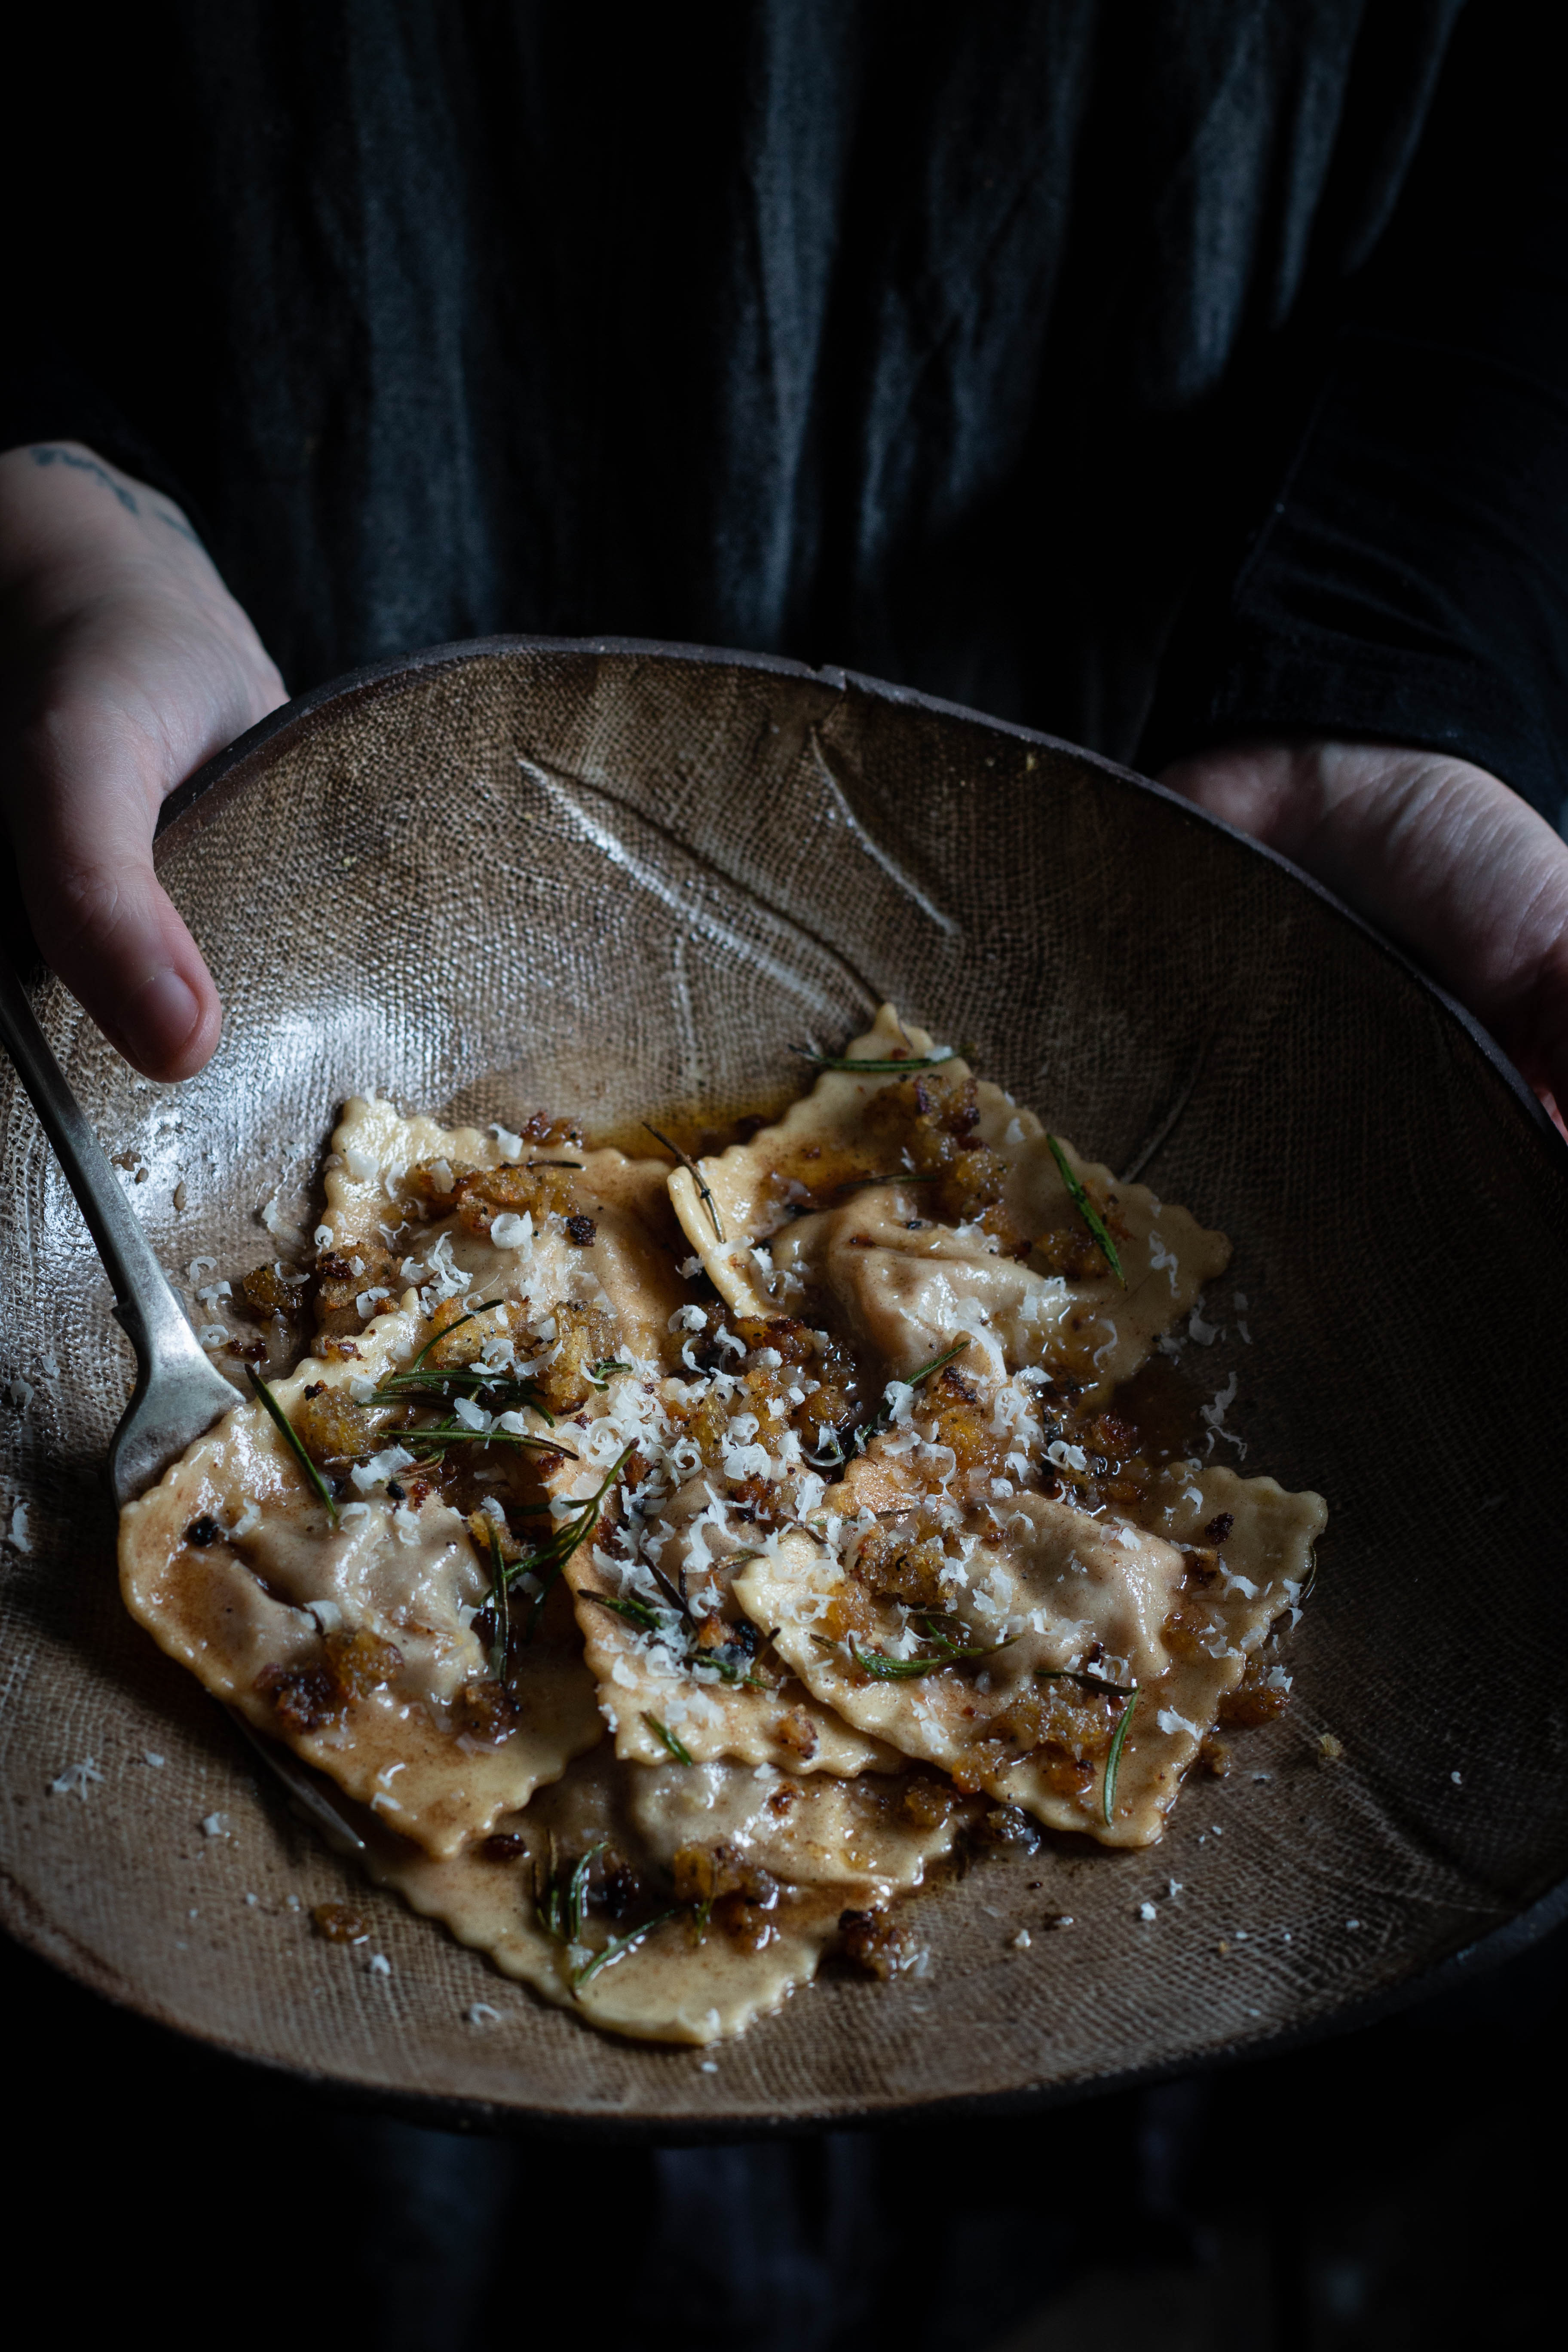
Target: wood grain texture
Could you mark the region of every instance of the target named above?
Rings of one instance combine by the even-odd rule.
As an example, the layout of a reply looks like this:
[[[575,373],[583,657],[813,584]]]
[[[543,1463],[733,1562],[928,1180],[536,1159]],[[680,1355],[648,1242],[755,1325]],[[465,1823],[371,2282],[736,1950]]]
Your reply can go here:
[[[647,1114],[785,1097],[797,1083],[787,1041],[847,1037],[884,996],[936,1028],[1089,1154],[1123,1169],[1192,1090],[1142,1180],[1235,1239],[1236,1261],[1207,1305],[1215,1390],[1235,1370],[1247,1470],[1323,1491],[1333,1513],[1317,1592],[1290,1647],[1297,1701],[1282,1722],[1248,1738],[1229,1781],[1189,1790],[1160,1849],[1112,1854],[1063,1842],[1029,1861],[987,1863],[921,1902],[931,1969],[887,1989],[829,1977],[702,2072],[700,2053],[621,2045],[540,2004],[322,1852],[258,1781],[225,1721],[121,1609],[102,1462],[130,1368],[85,1232],[8,1069],[0,1070],[5,1379],[35,1385],[26,1407],[0,1402],[0,1509],[28,1502],[27,1549],[0,1551],[0,1914],[15,1934],[101,1992],[226,2050],[467,2119],[536,2118],[667,2130],[750,2127],[1073,2087],[1261,2042],[1389,1994],[1548,1895],[1568,1870],[1568,1548],[1554,1495],[1568,1287],[1568,1156],[1467,1024],[1391,951],[1282,864],[1088,754],[837,674],[676,649],[487,641],[390,666],[270,720],[189,788],[160,843],[161,872],[209,959],[228,1009],[224,1045],[205,1073],[175,1089],[135,1079],[52,981],[35,992],[40,1019],[105,1144],[147,1169],[132,1196],[174,1279],[200,1254],[236,1272],[270,1252],[260,1205],[308,1213],[309,1171],[342,1098],[366,1087],[450,1119],[511,1121],[542,1102],[574,1110],[607,1140]],[[363,1909],[390,1974],[310,1933],[308,1906],[331,1897]],[[81,1799],[49,1783],[89,1755],[101,1776]]]

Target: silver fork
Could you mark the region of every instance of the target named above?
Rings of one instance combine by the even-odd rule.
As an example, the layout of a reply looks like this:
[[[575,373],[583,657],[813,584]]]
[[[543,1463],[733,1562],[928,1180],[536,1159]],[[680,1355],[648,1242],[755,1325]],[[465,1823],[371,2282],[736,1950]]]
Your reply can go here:
[[[6,957],[0,953],[0,1034],[67,1178],[115,1292],[114,1314],[132,1343],[138,1366],[134,1391],[111,1440],[107,1467],[117,1508],[137,1496],[239,1399],[202,1348],[104,1152],[37,1024],[30,1003]],[[291,1800],[336,1851],[363,1855],[365,1843],[289,1751],[261,1737],[237,1709],[226,1709],[256,1753],[289,1790]]]

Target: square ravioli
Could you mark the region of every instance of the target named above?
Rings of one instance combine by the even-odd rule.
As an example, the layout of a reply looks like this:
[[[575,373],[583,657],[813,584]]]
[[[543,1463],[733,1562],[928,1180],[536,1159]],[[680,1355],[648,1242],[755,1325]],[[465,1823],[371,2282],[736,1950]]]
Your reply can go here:
[[[604,1416],[584,1435],[584,1465],[552,1479],[565,1501],[581,1504],[597,1474],[620,1451],[623,1426],[637,1430],[637,1482],[622,1486],[600,1521],[594,1543],[578,1548],[567,1566],[589,1664],[598,1679],[598,1702],[621,1759],[658,1766],[673,1757],[696,1765],[720,1760],[841,1774],[900,1768],[898,1754],[823,1706],[756,1642],[753,1625],[731,1597],[735,1570],[746,1558],[747,1522],[735,1523],[705,1472],[682,1477],[670,1461],[680,1444],[679,1425],[623,1375]]]
[[[864,1780],[797,1776],[721,1764],[693,1768],[616,1765],[604,1748],[584,1759],[487,1842],[439,1861],[400,1840],[374,1837],[370,1874],[509,1974],[608,2030],[698,2046],[734,2036],[780,2006],[846,1938],[875,1949],[884,1974],[920,1961],[917,1945],[885,1916],[896,1897],[912,1891],[974,1820],[977,1809],[931,1775]],[[614,1888],[615,1916],[595,1916],[604,1888]]]
[[[425,1117],[405,1118],[385,1101],[356,1097],[344,1107],[325,1171],[326,1213],[316,1234],[321,1328],[330,1346],[354,1338],[368,1316],[415,1286],[427,1312],[447,1298],[481,1296],[516,1301],[544,1349],[567,1341],[566,1353],[588,1360],[595,1349],[658,1367],[671,1356],[669,1317],[690,1295],[676,1266],[687,1253],[667,1194],[668,1164],[583,1146],[576,1129],[555,1121],[537,1139],[443,1127]]]
[[[603,1727],[574,1623],[562,1596],[542,1616],[536,1641],[509,1659],[504,1684],[494,1675],[476,1624],[492,1582],[467,1519],[413,1475],[417,1455],[393,1443],[362,1462],[331,1511],[260,1401],[239,1404],[121,1516],[121,1589],[132,1615],[213,1693],[435,1854],[451,1854],[601,1738]],[[413,1356],[421,1323],[413,1303],[371,1324],[353,1361],[306,1361],[270,1391],[279,1413],[327,1427],[335,1410],[365,1414],[350,1395],[392,1375]]]
[[[1086,1161],[1036,1118],[884,1004],[872,1028],[852,1043],[840,1062],[867,1064],[866,1077],[843,1066],[826,1069],[784,1118],[716,1157],[678,1171],[669,1190],[686,1234],[723,1299],[738,1314],[791,1313],[836,1321],[886,1370],[902,1378],[962,1332],[988,1333],[1011,1363],[1050,1367],[1102,1393],[1131,1376],[1229,1260],[1229,1243],[1142,1186],[1120,1183],[1106,1167]],[[1086,1222],[1068,1179],[1088,1200],[1111,1252]]]
[[[1323,1502],[1192,1457],[1222,1438],[1235,1383],[1202,1408],[1175,1367],[1176,1329],[1230,1257],[1226,1237],[1090,1160],[888,1005],[785,1114],[703,1158],[634,1159],[542,1112],[510,1130],[445,1125],[367,1095],[349,1102],[331,1139],[313,1263],[242,1276],[237,1307],[275,1329],[234,1352],[270,1362],[313,1318],[312,1352],[226,1417],[121,1517],[121,1586],[133,1614],[212,1691],[337,1784],[362,1828],[369,1874],[546,2000],[609,2032],[701,2045],[771,2014],[835,1952],[879,1978],[923,1962],[900,1906],[961,1840],[1041,1846],[1043,1829],[1132,1848],[1160,1838],[1184,1774],[1226,1725],[1268,1720],[1289,1691],[1270,1632],[1305,1597]]]
[[[1157,1841],[1182,1780],[1275,1619],[1300,1599],[1327,1510],[1315,1494],[1289,1495],[1271,1479],[1243,1480],[1226,1468],[1184,1464],[1168,1476],[1156,1514],[1162,1533],[1026,1492],[963,1512],[921,1496],[900,1513],[836,1515],[831,1493],[816,1528],[783,1530],[737,1577],[735,1597],[820,1702],[910,1757],[946,1769],[961,1790],[984,1790],[1058,1830],[1084,1832],[1106,1845],[1144,1845]]]

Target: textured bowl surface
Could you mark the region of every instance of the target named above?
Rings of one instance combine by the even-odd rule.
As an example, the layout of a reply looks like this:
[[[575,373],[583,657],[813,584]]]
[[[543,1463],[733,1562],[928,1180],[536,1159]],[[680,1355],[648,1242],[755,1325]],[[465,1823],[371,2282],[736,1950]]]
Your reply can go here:
[[[828,1976],[703,2069],[703,2053],[617,2043],[542,2005],[339,1864],[294,1823],[212,1705],[121,1612],[102,1462],[130,1370],[89,1241],[7,1065],[2,1066],[0,1521],[25,1539],[0,1554],[0,1916],[30,1945],[113,1999],[235,2053],[446,2110],[700,2131],[1059,2090],[1247,2047],[1378,2000],[1544,1903],[1568,1871],[1568,1549],[1558,1503],[1562,1333],[1568,1325],[1568,1157],[1497,1057],[1399,959],[1288,867],[1088,754],[837,674],[678,649],[506,641],[442,649],[335,688],[269,722],[195,782],[161,839],[162,874],[210,960],[228,1008],[223,1048],[197,1080],[163,1089],[132,1076],[52,982],[36,994],[41,1021],[176,1282],[198,1256],[240,1271],[269,1248],[260,1215],[307,1216],[310,1173],[340,1100],[357,1089],[480,1122],[552,1104],[611,1136],[650,1108],[733,1108],[794,1088],[788,1041],[847,1037],[883,996],[952,1039],[1086,1151],[1124,1170],[1163,1132],[1144,1179],[1236,1241],[1205,1362],[1250,1447],[1244,1466],[1324,1492],[1332,1514],[1316,1593],[1291,1643],[1292,1709],[1243,1743],[1231,1779],[1188,1789],[1163,1845],[1144,1854],[1060,1847],[976,1868],[922,1901],[931,1968],[886,1989]],[[350,1889],[391,1972],[311,1935],[309,1906]]]

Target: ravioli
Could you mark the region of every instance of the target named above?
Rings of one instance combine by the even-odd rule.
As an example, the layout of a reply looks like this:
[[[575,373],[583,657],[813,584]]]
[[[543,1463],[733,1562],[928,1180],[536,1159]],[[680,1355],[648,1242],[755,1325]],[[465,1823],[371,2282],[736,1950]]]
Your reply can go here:
[[[658,1160],[631,1160],[618,1150],[546,1141],[531,1147],[514,1135],[501,1142],[471,1128],[446,1129],[426,1117],[404,1118],[387,1102],[358,1097],[349,1102],[334,1135],[325,1177],[327,1210],[316,1244],[359,1270],[354,1305],[361,1318],[413,1283],[428,1307],[446,1297],[483,1295],[516,1300],[542,1328],[563,1301],[605,1317],[633,1360],[657,1367],[671,1355],[668,1318],[689,1294],[675,1265],[684,1252],[667,1194],[668,1164]],[[443,1215],[442,1202],[476,1178],[480,1181],[457,1208]],[[555,1205],[541,1212],[538,1196],[545,1192]],[[507,1206],[508,1177],[520,1205]]]
[[[603,1749],[579,1763],[486,1844],[443,1862],[383,1838],[369,1866],[373,1875],[512,1976],[606,2028],[642,2038],[700,2045],[733,2036],[780,2008],[838,1939],[845,1912],[876,1915],[921,1884],[931,1864],[950,1851],[977,1809],[927,1778],[866,1782],[745,1769],[731,1765],[615,1768]],[[586,1884],[632,1877],[668,1912],[644,1938],[616,1955],[615,1922],[589,1927],[585,1942],[541,1925],[541,1890],[566,1886],[584,1854],[591,1857]],[[707,1915],[671,1897],[706,1885]],[[906,1964],[919,1956],[909,1942],[897,1956]],[[716,1916],[729,1899],[732,1915],[727,1927]]]
[[[601,1738],[604,1729],[569,1611],[558,1602],[511,1673],[502,1709],[473,1622],[489,1587],[465,1520],[437,1496],[395,1500],[386,1491],[392,1469],[363,1478],[363,1493],[339,1506],[336,1528],[260,1402],[240,1403],[121,1517],[121,1583],[127,1606],[163,1649],[260,1730],[282,1740],[386,1822],[437,1854],[451,1854]],[[412,1303],[370,1325],[352,1362],[307,1360],[271,1391],[282,1412],[296,1413],[307,1387],[343,1391],[388,1371],[414,1352],[421,1319]]]
[[[565,1504],[585,1500],[634,1433],[637,1475],[602,1517],[594,1544],[580,1548],[566,1565],[589,1664],[598,1680],[598,1703],[620,1759],[652,1766],[682,1753],[699,1765],[719,1760],[842,1774],[900,1768],[900,1759],[884,1744],[856,1730],[752,1647],[751,1622],[729,1597],[736,1564],[746,1557],[747,1523],[733,1521],[710,1474],[680,1475],[681,1433],[658,1397],[629,1374],[616,1377],[583,1437],[581,1464],[563,1466],[549,1482]]]
[[[1227,1469],[1184,1465],[1168,1479],[1154,1532],[1026,1492],[922,1535],[917,1506],[890,1528],[883,1518],[826,1516],[835,1539],[787,1530],[736,1579],[736,1597],[821,1704],[910,1756],[947,1770],[960,1788],[983,1789],[1059,1831],[1083,1831],[1107,1845],[1146,1845],[1159,1839],[1182,1779],[1274,1618],[1298,1601],[1327,1510],[1318,1496],[1288,1494],[1270,1479],[1242,1480]],[[927,1591],[912,1600],[878,1588],[877,1571],[856,1573],[868,1537],[885,1555],[890,1536],[908,1547],[890,1565],[907,1591],[910,1555],[927,1546]],[[1199,1540],[1224,1513],[1231,1520],[1218,1549]]]
[[[934,1043],[884,1004],[872,1028],[850,1045],[843,1059],[915,1062],[911,1076],[827,1070],[776,1125],[670,1179],[670,1193],[687,1235],[724,1300],[739,1314],[796,1311],[802,1299],[827,1300],[856,1339],[892,1375],[903,1378],[963,1332],[973,1334],[994,1361],[1068,1369],[1102,1392],[1130,1377],[1229,1260],[1229,1243],[1141,1186],[1125,1184],[1058,1139],[1066,1161],[1114,1234],[1123,1282],[1081,1223],[1042,1123],[953,1055],[925,1069]],[[956,1223],[931,1213],[954,1208]]]
[[[312,1352],[207,1433],[121,1521],[121,1586],[133,1614],[211,1690],[331,1779],[360,1813],[370,1874],[513,1977],[608,2032],[701,2045],[771,2014],[836,1950],[883,1978],[919,1959],[901,1905],[966,1834],[1024,1835],[1020,1815],[1118,1847],[1157,1841],[1186,1771],[1226,1721],[1262,1720],[1284,1704],[1290,1677],[1265,1644],[1305,1595],[1323,1501],[1195,1458],[1159,1433],[1171,1335],[1230,1256],[1226,1237],[1089,1160],[888,1007],[783,1118],[700,1161],[632,1159],[540,1112],[518,1131],[445,1126],[369,1096],[350,1101],[331,1139],[313,1265],[245,1276],[242,1312],[277,1318],[268,1361],[310,1302]]]

